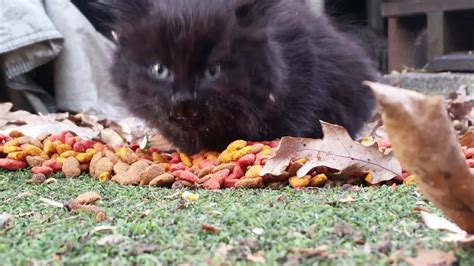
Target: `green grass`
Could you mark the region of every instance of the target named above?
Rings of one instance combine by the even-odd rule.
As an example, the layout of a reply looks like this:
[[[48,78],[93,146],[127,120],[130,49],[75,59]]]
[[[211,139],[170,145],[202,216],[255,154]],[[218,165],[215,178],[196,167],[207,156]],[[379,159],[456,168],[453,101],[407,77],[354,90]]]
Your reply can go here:
[[[307,258],[303,264],[326,264],[349,265],[362,264],[387,265],[390,256],[398,257],[414,255],[417,246],[446,250],[452,250],[449,245],[439,240],[444,233],[428,229],[420,220],[419,214],[412,209],[418,207],[435,210],[417,194],[414,187],[400,187],[394,190],[389,187],[364,188],[359,191],[346,191],[340,188],[295,191],[289,188],[281,191],[261,190],[231,190],[214,192],[199,190],[200,199],[193,204],[185,203],[174,190],[153,188],[125,187],[114,184],[101,184],[85,176],[74,180],[58,179],[59,183],[52,185],[26,185],[27,173],[14,173],[0,172],[0,213],[7,212],[15,216],[9,227],[0,230],[0,265],[24,265],[32,262],[78,264],[133,264],[146,265],[187,263],[196,264],[216,264],[227,262],[234,265],[250,263],[245,259],[247,254],[261,252],[268,265],[285,263],[290,249],[296,247],[316,247],[328,244],[328,256]],[[39,199],[44,197],[64,202],[86,191],[97,191],[103,198],[98,205],[107,213],[109,220],[98,224],[90,213],[73,214],[44,204]],[[128,240],[120,244],[102,247],[97,245],[96,241],[112,232],[95,232],[93,228],[104,225],[113,226],[113,233],[127,236]],[[356,242],[353,236],[334,234],[333,227],[341,223],[347,223],[360,233],[365,244]],[[391,247],[384,253],[374,249],[367,253],[367,247],[375,247],[385,233],[391,234]],[[461,265],[474,265],[474,253],[456,248],[456,254]],[[156,249],[150,253],[137,253],[136,246],[140,244],[156,244]],[[221,230],[218,234],[210,234],[200,230],[203,224],[213,225]],[[235,247],[225,256],[217,251],[221,243]],[[350,196],[357,201],[349,203],[339,203],[338,200]],[[257,235],[252,231],[256,228],[263,228],[263,234]],[[32,194],[24,198],[17,195],[28,191]],[[141,218],[143,211],[152,211],[147,217]]]

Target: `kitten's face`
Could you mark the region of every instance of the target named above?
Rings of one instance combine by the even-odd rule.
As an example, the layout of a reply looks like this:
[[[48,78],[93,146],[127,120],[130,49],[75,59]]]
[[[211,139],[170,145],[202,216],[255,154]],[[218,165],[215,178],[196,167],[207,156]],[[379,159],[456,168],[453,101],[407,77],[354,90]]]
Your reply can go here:
[[[279,60],[279,52],[267,41],[265,28],[260,25],[254,26],[247,24],[245,11],[232,9],[224,1],[156,0],[152,13],[122,28],[115,64],[112,70],[121,89],[121,93],[132,111],[163,131],[169,137],[179,138],[175,143],[196,141],[195,145],[198,149],[200,139],[238,136],[245,132],[251,139],[253,134],[264,134],[265,128],[264,118],[265,113],[276,110],[280,92],[278,85],[281,80],[283,66]]]

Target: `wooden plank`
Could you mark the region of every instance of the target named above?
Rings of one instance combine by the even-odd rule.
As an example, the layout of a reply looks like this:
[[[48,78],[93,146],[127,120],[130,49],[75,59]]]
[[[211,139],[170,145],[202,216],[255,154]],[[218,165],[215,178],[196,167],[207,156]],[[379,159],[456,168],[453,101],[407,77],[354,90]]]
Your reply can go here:
[[[446,48],[447,42],[446,25],[446,21],[444,12],[432,12],[427,14],[427,20],[428,54],[428,61],[429,61],[438,56],[444,55],[447,51],[447,46]]]
[[[474,9],[474,0],[385,0],[382,4],[382,16],[386,17],[401,16],[405,16],[432,12],[449,11],[463,10],[470,9]]]
[[[381,1],[379,0],[367,0],[367,12],[368,26],[369,26],[377,32],[381,34],[384,32],[384,23],[383,19],[381,15]]]
[[[414,44],[415,35],[405,28],[400,21],[400,18],[388,18],[388,65],[389,71],[400,70],[404,68],[405,66],[410,67],[414,67],[414,49],[413,42]]]

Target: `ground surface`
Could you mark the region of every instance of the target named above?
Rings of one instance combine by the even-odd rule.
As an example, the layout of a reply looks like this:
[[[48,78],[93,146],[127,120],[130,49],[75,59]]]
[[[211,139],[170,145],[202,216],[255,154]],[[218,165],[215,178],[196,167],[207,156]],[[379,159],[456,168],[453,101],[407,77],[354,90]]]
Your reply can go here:
[[[0,230],[0,265],[24,265],[31,261],[48,262],[104,264],[115,262],[122,264],[154,265],[159,262],[166,264],[185,263],[200,264],[228,262],[232,264],[249,264],[247,254],[255,254],[249,259],[271,265],[285,263],[289,258],[291,248],[299,247],[314,248],[323,245],[329,245],[328,256],[307,258],[303,264],[315,263],[345,265],[361,264],[386,265],[391,257],[398,263],[403,263],[401,257],[413,255],[417,246],[447,250],[451,247],[439,240],[443,233],[426,228],[413,208],[418,207],[433,210],[416,192],[414,187],[400,187],[394,190],[389,187],[365,188],[359,191],[344,190],[340,188],[296,191],[291,189],[281,191],[257,190],[212,192],[199,190],[200,199],[192,204],[184,203],[174,190],[152,188],[124,187],[113,184],[101,184],[85,176],[75,180],[59,179],[56,185],[25,185],[26,174],[0,172],[0,214],[6,212],[15,216],[9,227]],[[44,196],[62,203],[86,191],[97,191],[103,198],[99,205],[109,216],[109,221],[98,223],[90,213],[73,214],[44,204],[39,199]],[[115,245],[98,246],[97,240],[112,233],[120,234],[128,238],[125,242]],[[474,253],[455,249],[460,265],[474,265]],[[201,228],[204,223],[220,229],[218,234],[205,233]],[[377,250],[385,234],[391,235],[390,245]],[[96,226],[111,226],[113,231],[95,231]],[[347,223],[361,235],[347,229],[341,230],[341,223]],[[340,203],[341,199],[347,199],[350,195],[355,202]],[[226,253],[224,244],[234,247]],[[144,252],[143,247],[149,247],[149,253]],[[141,215],[146,211],[151,211],[148,216]]]

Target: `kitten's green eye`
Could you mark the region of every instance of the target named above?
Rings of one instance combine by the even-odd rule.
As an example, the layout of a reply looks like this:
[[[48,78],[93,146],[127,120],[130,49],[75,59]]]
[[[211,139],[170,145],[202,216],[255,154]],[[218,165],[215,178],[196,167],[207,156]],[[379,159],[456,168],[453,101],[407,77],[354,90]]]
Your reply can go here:
[[[210,80],[214,80],[218,78],[220,76],[221,72],[221,66],[219,65],[214,65],[207,68],[204,73],[205,77]]]
[[[162,64],[156,64],[152,66],[151,70],[151,74],[154,78],[162,80],[166,79],[170,76],[170,72],[169,69]]]

